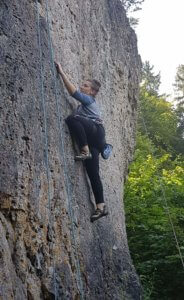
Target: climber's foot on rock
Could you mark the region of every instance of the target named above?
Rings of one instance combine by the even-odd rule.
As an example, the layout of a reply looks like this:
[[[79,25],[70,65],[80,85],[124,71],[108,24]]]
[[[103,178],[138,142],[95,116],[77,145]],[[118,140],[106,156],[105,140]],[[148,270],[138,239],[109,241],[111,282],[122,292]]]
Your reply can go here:
[[[90,152],[89,147],[87,144],[85,145],[82,147],[81,146],[80,153],[80,154],[75,156],[75,161],[83,161],[87,159],[91,159],[92,157],[91,153]]]
[[[89,159],[93,158],[92,157],[92,156],[90,152],[90,151],[81,150],[81,153],[80,154],[75,156],[75,161]]]
[[[81,152],[80,154],[75,156],[75,161],[83,161],[87,159],[92,159],[92,156],[90,152]]]
[[[108,214],[108,212],[106,206],[104,205],[105,206],[101,209],[99,208],[98,207],[92,215],[91,218],[91,222],[93,222],[104,216],[107,216]]]

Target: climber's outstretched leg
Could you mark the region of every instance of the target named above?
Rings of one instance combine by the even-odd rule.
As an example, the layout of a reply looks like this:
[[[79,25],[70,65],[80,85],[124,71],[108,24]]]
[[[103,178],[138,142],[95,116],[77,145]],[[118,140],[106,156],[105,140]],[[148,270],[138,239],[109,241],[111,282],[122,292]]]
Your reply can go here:
[[[91,222],[93,222],[104,216],[105,216],[109,213],[108,212],[104,203],[103,188],[99,173],[99,150],[98,150],[95,148],[90,148],[91,154],[92,154],[92,158],[91,160],[87,160],[84,162],[88,176],[90,180],[93,192],[94,195],[97,208],[96,210],[91,217]]]

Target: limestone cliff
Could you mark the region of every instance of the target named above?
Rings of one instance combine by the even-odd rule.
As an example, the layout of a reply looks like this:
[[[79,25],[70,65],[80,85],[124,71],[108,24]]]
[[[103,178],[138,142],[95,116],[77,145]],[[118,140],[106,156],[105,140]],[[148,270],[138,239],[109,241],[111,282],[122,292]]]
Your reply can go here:
[[[136,38],[134,31],[130,27],[120,0],[43,0],[38,2],[31,0],[0,0],[0,126],[1,130],[0,155],[0,298],[4,300],[17,299],[118,299],[140,299],[140,286],[130,258],[127,243],[124,214],[122,204],[122,188],[134,147],[140,61],[137,51]],[[114,145],[112,157],[107,161],[101,160],[101,174],[103,182],[105,198],[109,211],[109,215],[93,224],[90,223],[90,215],[93,209],[93,199],[83,167],[81,163],[73,163],[74,152],[69,133],[64,121],[65,117],[71,113],[73,103],[56,74],[53,62],[54,58],[61,62],[63,67],[75,84],[79,84],[84,78],[96,78],[103,84],[98,99],[104,118],[108,141]]]

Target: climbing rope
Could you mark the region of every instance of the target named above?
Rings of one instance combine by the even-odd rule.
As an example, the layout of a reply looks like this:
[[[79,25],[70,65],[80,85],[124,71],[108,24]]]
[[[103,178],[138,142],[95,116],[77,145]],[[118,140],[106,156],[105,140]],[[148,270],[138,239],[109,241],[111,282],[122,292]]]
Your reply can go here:
[[[47,184],[48,182],[47,189],[48,204],[49,214],[49,222],[48,220],[49,227],[48,231],[52,230],[51,227],[52,220],[51,219],[52,215],[51,214],[51,203],[50,180],[49,163],[48,144],[48,135],[47,122],[46,120],[47,116],[45,99],[44,86],[44,79],[42,61],[42,53],[41,40],[40,21],[39,13],[38,0],[36,0],[37,23],[38,46],[39,50],[40,68],[40,80],[41,84],[40,88],[41,98],[43,113],[44,126],[45,148],[44,146],[45,152],[45,162],[47,178]],[[58,300],[57,299],[57,290],[56,281],[55,264],[54,255],[53,257],[53,262],[54,266],[53,270],[54,290],[54,299]],[[51,250],[53,251],[53,242]]]
[[[51,205],[51,201],[50,184],[50,179],[49,164],[48,145],[48,134],[46,118],[47,113],[46,112],[45,96],[44,89],[44,82],[43,78],[44,78],[43,72],[42,59],[41,40],[40,31],[40,25],[38,7],[38,0],[36,0],[37,10],[37,25],[38,41],[39,49],[40,67],[40,74],[41,88],[40,88],[43,113],[44,124],[45,142],[45,160],[46,170],[48,185],[48,206],[50,211]]]
[[[75,250],[74,255],[74,261],[76,269],[77,286],[80,294],[80,299],[84,299],[83,286],[81,275],[79,257],[77,251],[77,244],[75,232],[75,223],[74,216],[72,208],[72,201],[74,189],[72,192],[67,170],[66,157],[65,152],[64,145],[61,122],[60,118],[61,114],[59,110],[58,97],[57,81],[56,74],[56,70],[54,62],[54,53],[52,44],[50,28],[49,11],[48,4],[48,0],[45,1],[46,5],[47,26],[48,28],[48,41],[50,57],[50,61],[53,79],[56,105],[57,115],[58,125],[60,136],[60,153],[64,168],[64,180],[66,189],[65,190],[66,194],[66,198],[69,216],[71,223],[71,237],[73,245]]]
[[[184,261],[181,250],[177,236],[173,221],[172,220],[172,219],[169,207],[165,193],[165,189],[160,176],[159,177],[159,182],[161,189],[165,205],[166,210],[168,217],[172,230],[176,244],[176,249],[177,247],[178,252],[181,262],[183,268],[184,270]],[[141,108],[140,111],[140,113],[141,117],[145,132],[147,136],[148,138],[149,136],[147,128],[142,112]],[[154,158],[154,153],[152,149],[150,149],[152,155]]]

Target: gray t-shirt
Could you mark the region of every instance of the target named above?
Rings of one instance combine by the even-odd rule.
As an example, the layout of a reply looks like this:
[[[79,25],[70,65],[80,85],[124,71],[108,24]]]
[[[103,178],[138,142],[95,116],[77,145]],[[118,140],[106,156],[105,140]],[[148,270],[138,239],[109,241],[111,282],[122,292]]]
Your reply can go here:
[[[81,104],[79,105],[74,113],[76,115],[78,115],[89,118],[90,119],[97,123],[102,123],[101,114],[101,113],[95,99],[91,96],[80,92],[81,91],[77,91],[71,96],[80,102]]]

